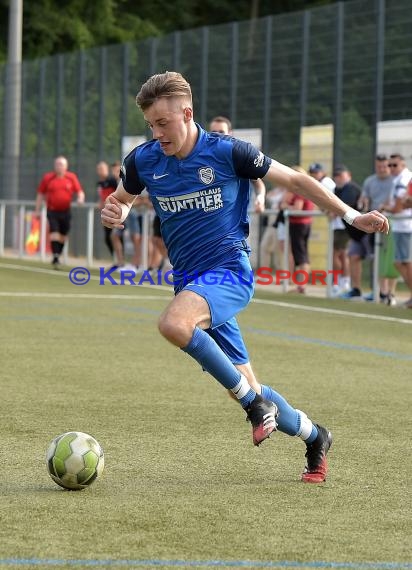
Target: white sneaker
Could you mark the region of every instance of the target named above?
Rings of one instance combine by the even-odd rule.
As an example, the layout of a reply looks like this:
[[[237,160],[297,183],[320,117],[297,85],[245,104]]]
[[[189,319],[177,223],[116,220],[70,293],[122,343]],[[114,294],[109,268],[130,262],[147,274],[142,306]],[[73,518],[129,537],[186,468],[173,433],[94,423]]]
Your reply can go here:
[[[332,287],[331,296],[334,298],[339,297],[339,296],[343,291],[340,287],[339,285],[333,285]]]
[[[126,264],[118,268],[119,273],[120,272],[127,271],[132,271],[136,273],[136,268],[134,265],[130,264]]]
[[[385,304],[387,304],[389,306],[396,306],[397,304],[396,298],[395,298],[393,294],[388,294],[387,299],[386,297]]]

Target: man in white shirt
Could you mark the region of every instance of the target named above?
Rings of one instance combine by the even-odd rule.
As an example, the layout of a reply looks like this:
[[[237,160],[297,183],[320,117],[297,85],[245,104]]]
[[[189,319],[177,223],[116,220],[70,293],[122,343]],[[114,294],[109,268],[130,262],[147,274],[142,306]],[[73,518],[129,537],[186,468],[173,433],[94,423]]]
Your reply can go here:
[[[332,294],[335,296],[350,290],[350,276],[348,251],[348,245],[350,237],[341,218],[338,217],[333,214],[329,214],[331,221],[333,232],[333,269],[342,272],[338,277],[338,282],[333,287]],[[336,182],[326,174],[321,163],[312,163],[308,169],[308,173],[331,192],[336,194]]]
[[[362,188],[362,192],[360,200],[362,211],[370,211],[374,209],[380,209],[382,205],[388,203],[393,189],[393,177],[390,170],[388,157],[382,153],[375,156],[375,173],[367,177],[364,182]],[[380,251],[380,276],[379,280],[380,294],[380,302],[384,303],[390,306],[396,305],[395,292],[398,274],[393,265],[393,254],[391,255],[393,236],[386,236],[382,239]],[[374,301],[373,292],[365,296],[365,300]],[[373,249],[374,246],[374,238],[369,237]]]
[[[408,308],[412,308],[412,207],[405,208],[404,201],[407,194],[408,185],[412,178],[412,172],[407,168],[404,157],[398,153],[390,155],[389,165],[393,179],[393,186],[390,198],[388,203],[383,205],[382,209],[395,215],[392,220],[392,229],[395,245],[395,266],[403,277],[405,284],[408,288],[410,293],[410,297],[404,305]],[[396,219],[402,216],[411,216],[409,219]]]

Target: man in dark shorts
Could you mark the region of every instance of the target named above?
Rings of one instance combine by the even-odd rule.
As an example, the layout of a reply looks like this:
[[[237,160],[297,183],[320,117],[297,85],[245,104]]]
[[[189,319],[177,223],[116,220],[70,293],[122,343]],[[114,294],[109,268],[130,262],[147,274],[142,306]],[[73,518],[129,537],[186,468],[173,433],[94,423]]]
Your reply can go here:
[[[371,253],[370,239],[366,233],[344,222],[346,231],[348,235],[348,252],[350,271],[351,287],[348,291],[341,293],[340,298],[354,300],[362,300],[361,286],[362,274],[362,261],[370,257]],[[348,167],[342,164],[334,166],[333,177],[336,184],[336,195],[346,204],[357,211],[362,189],[352,180],[352,175]],[[342,247],[345,246],[346,236],[342,231],[340,237]]]
[[[119,181],[114,176],[110,174],[109,165],[104,161],[99,161],[96,166],[96,173],[98,178],[97,185],[97,190],[99,201],[99,209],[102,209],[108,196],[116,190]],[[112,228],[103,227],[105,243],[112,257],[114,256],[114,249],[112,239]]]
[[[156,214],[153,220],[153,227],[152,225],[153,232],[152,241],[153,245],[152,262],[150,265],[153,267],[157,267],[161,270],[167,257],[167,250],[162,237],[161,230],[161,226],[160,217]]]
[[[54,171],[45,173],[38,187],[35,210],[34,215],[39,216],[43,199],[45,199],[47,207],[47,216],[49,224],[51,246],[53,255],[52,263],[54,268],[57,269],[60,263],[59,258],[63,250],[65,242],[70,231],[71,211],[70,211],[73,194],[77,194],[77,203],[84,203],[84,192],[76,175],[72,172],[68,171],[68,160],[63,156],[57,156],[54,162]]]

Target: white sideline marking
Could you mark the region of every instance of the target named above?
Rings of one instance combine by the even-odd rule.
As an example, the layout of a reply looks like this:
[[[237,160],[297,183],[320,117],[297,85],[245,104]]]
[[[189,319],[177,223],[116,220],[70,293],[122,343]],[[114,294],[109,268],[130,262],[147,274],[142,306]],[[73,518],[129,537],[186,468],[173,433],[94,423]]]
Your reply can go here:
[[[380,315],[374,315],[341,310],[321,307],[308,306],[304,305],[275,301],[259,299],[254,298],[252,302],[260,304],[272,305],[290,309],[294,309],[313,312],[323,313],[348,317],[361,318],[389,322],[394,322],[400,324],[405,324],[412,325],[412,319],[404,319],[395,317]]]
[[[406,319],[395,317],[380,315],[374,315],[321,307],[301,305],[300,304],[264,299],[253,298],[252,301],[254,303],[285,308],[339,316],[350,317],[402,324],[412,325],[412,319]],[[159,299],[170,300],[170,297],[163,296],[159,296],[103,294],[86,294],[78,293],[68,294],[21,292],[0,292],[0,297],[34,297],[67,298],[113,299],[140,299],[155,300]],[[34,267],[29,267],[5,263],[0,263],[0,268],[13,269],[38,273],[42,273],[57,276],[68,277],[69,272],[59,270],[59,271]],[[139,287],[154,289],[164,291],[171,293],[171,288],[167,286],[143,284]],[[91,280],[99,281],[99,277],[91,274]]]
[[[64,277],[68,278],[70,274],[68,271],[49,269],[34,267],[30,267],[12,264],[4,263],[0,263],[0,269],[4,268],[9,269],[13,269],[56,276],[57,277]],[[134,285],[137,287],[147,288],[151,288],[156,287],[157,290],[165,291],[171,293],[172,291],[171,287],[164,286],[160,285],[151,285],[148,283],[143,283],[140,285]],[[100,277],[92,274],[90,276],[90,281],[100,281]],[[108,298],[116,298],[116,295],[109,295]],[[122,286],[133,286],[129,282]],[[85,285],[74,285],[78,287],[81,286],[87,286],[87,282]],[[136,281],[137,279],[139,274],[136,274]],[[120,277],[120,275],[116,275],[116,277]],[[99,296],[94,297],[99,299]],[[75,295],[76,297],[81,295]]]
[[[116,299],[139,300],[163,300],[170,301],[170,298],[162,295],[155,295],[151,296],[147,295],[139,295],[97,294],[81,294],[83,293],[75,294],[67,293],[27,292],[0,292],[0,297],[14,297],[31,298],[35,297],[40,298],[54,298],[59,299],[63,298],[84,299]]]

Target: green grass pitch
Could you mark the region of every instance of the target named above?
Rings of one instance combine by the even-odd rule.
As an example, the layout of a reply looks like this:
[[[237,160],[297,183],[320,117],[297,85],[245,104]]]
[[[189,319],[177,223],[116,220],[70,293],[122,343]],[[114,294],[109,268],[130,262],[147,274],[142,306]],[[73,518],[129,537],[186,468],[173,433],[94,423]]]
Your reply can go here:
[[[284,394],[292,404],[332,430],[335,440],[329,456],[330,474],[325,485],[309,486],[298,481],[304,464],[304,444],[279,432],[259,448],[253,448],[250,428],[240,407],[229,399],[224,390],[189,358],[161,338],[156,328],[157,317],[171,297],[170,290],[157,287],[99,286],[96,278],[83,287],[71,285],[66,272],[51,272],[46,265],[2,259],[0,263],[0,567],[44,567],[72,568],[77,560],[90,560],[94,564],[126,567],[188,568],[204,561],[216,561],[220,567],[269,567],[328,568],[411,568],[411,421],[412,311],[373,305],[275,295],[259,289],[255,299],[239,318],[257,376]],[[92,434],[105,450],[105,469],[101,479],[84,491],[72,492],[61,490],[48,476],[45,465],[45,452],[52,438],[71,429]]]

